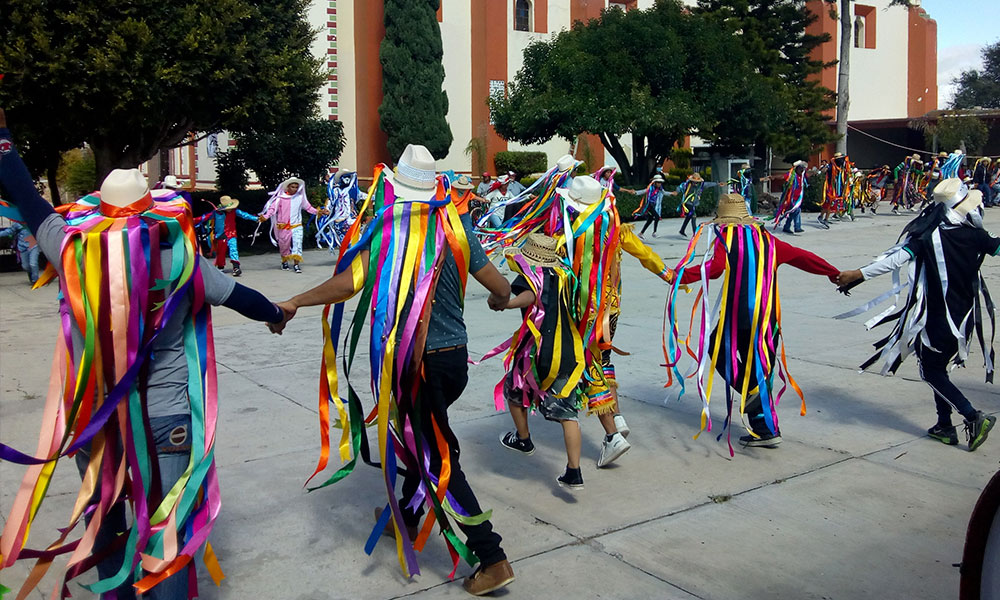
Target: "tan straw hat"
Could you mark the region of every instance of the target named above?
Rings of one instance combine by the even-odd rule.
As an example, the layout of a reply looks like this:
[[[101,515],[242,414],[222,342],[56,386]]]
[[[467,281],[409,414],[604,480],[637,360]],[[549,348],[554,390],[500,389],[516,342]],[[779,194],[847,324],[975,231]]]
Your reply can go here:
[[[226,211],[235,209],[239,204],[239,200],[232,198],[228,195],[224,195],[219,198],[220,209]]]
[[[695,172],[690,175],[688,179],[695,182],[702,182],[704,181],[702,177],[699,172]]]
[[[721,195],[717,208],[717,216],[712,222],[718,224],[752,224],[757,221],[749,214],[744,197],[739,194],[733,193]]]
[[[473,185],[469,176],[463,174],[456,179],[452,184],[455,189],[464,190],[468,190],[473,189]]]
[[[543,267],[553,267],[564,264],[557,251],[558,241],[553,237],[538,233],[532,233],[527,236],[524,245],[520,248],[509,248],[504,251],[505,256],[511,256],[522,255],[531,266]]]

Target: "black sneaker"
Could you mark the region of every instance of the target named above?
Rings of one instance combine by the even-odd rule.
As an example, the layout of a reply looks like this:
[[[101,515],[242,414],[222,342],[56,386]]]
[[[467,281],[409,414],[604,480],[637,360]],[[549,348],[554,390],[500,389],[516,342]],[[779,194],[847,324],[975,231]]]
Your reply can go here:
[[[958,445],[958,438],[955,426],[945,427],[939,424],[937,424],[928,430],[928,436],[947,445]]]
[[[242,275],[242,271],[240,266],[239,263],[234,263],[233,270],[233,277],[239,277]]]
[[[282,262],[281,265],[281,269],[286,271],[289,270],[289,267],[287,262]]]
[[[969,452],[974,451],[985,442],[991,429],[996,422],[996,417],[990,416],[985,414],[981,411],[977,411],[976,417],[973,421],[965,420],[965,427],[966,434],[969,445]]]
[[[301,268],[300,268],[299,264],[295,264],[293,267],[293,271],[296,273],[301,274],[302,272]]]
[[[533,443],[530,438],[524,439],[520,439],[516,431],[512,431],[505,434],[500,437],[500,442],[504,447],[521,453],[527,455],[533,454],[535,450]]]
[[[565,473],[556,479],[559,486],[571,489],[582,489],[584,486],[584,482],[582,476],[582,472],[580,468],[572,469],[567,466]]]
[[[776,448],[782,441],[780,434],[773,434],[767,432],[755,437],[749,434],[741,436],[739,439],[740,443],[745,447],[755,447]]]

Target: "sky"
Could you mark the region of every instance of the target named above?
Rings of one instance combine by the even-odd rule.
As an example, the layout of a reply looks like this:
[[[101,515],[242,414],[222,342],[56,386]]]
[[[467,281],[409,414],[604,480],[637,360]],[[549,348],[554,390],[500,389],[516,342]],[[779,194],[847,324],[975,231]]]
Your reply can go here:
[[[964,70],[982,68],[981,50],[984,46],[1000,41],[1000,11],[997,0],[922,0],[921,5],[938,24],[938,65],[939,107],[944,108],[948,106],[954,91],[952,80]]]

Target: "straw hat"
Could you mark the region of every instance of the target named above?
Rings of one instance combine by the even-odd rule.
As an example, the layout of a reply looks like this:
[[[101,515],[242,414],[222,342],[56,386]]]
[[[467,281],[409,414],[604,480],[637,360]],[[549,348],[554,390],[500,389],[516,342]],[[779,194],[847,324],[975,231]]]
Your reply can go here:
[[[941,158],[946,158],[948,157],[948,153],[945,151],[941,151],[938,153],[938,157]]]
[[[699,182],[699,183],[704,181],[702,177],[699,172],[693,172],[688,178],[690,181]]]
[[[936,203],[943,204],[963,216],[980,207],[984,203],[981,190],[970,190],[969,185],[958,178],[949,178],[941,181],[934,189],[933,198]]]
[[[568,204],[581,212],[602,200],[604,188],[598,181],[590,177],[575,177],[568,188],[559,188],[555,191],[565,199]]]
[[[102,203],[119,208],[131,205],[147,197],[152,200],[146,179],[138,169],[113,169],[102,183],[100,190]]]
[[[844,154],[841,152],[835,152],[835,154],[833,156],[834,159],[844,157]]]
[[[474,187],[469,176],[467,175],[461,175],[452,183],[452,187],[459,190],[470,190]]]
[[[557,252],[558,244],[556,238],[538,233],[532,233],[527,236],[524,245],[520,248],[507,248],[504,252],[504,256],[513,256],[522,255],[530,265],[538,267],[555,267],[564,264]]]
[[[717,216],[712,222],[718,224],[752,224],[757,222],[749,213],[744,198],[740,194],[732,193],[721,195],[717,209]]]
[[[219,206],[221,210],[226,211],[236,209],[239,204],[239,200],[232,198],[228,195],[220,196],[219,202]]]
[[[409,199],[406,192],[410,192],[411,199],[423,199],[436,189],[436,182],[435,159],[428,149],[423,145],[408,144],[404,150],[398,162],[393,180],[397,195]]]

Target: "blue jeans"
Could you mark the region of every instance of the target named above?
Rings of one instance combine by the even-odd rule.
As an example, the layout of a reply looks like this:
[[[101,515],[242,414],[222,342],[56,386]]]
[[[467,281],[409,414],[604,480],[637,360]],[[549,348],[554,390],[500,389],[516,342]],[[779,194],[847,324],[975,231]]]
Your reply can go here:
[[[787,215],[783,231],[786,232],[791,232],[791,227],[794,226],[795,233],[803,231],[801,224],[801,209],[797,209]]]
[[[161,493],[166,494],[187,468],[191,452],[191,419],[189,414],[150,418],[150,424],[159,464]],[[188,566],[164,580],[142,596],[142,600],[188,600]],[[124,501],[119,501],[110,510],[96,538],[93,553],[99,553],[122,533],[126,531],[126,507]],[[112,552],[104,561],[96,564],[100,580],[111,577],[118,573],[124,559],[124,548]],[[114,591],[103,594],[106,599],[114,598],[116,592],[118,600],[133,600],[137,598],[131,578]],[[78,452],[76,460],[81,476],[85,473],[90,457],[88,448]],[[150,512],[155,510],[156,506],[150,506]]]
[[[28,273],[29,280],[31,284],[34,284],[37,280],[39,276],[39,262],[40,248],[36,244],[35,246],[25,251],[19,256],[22,268]]]

